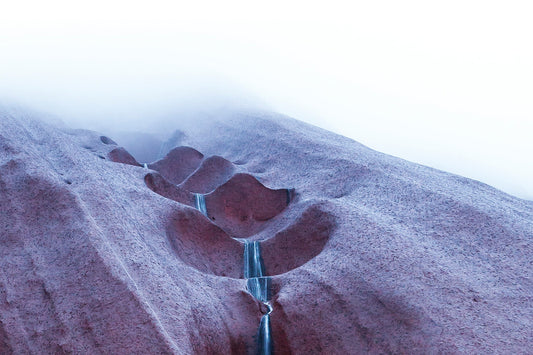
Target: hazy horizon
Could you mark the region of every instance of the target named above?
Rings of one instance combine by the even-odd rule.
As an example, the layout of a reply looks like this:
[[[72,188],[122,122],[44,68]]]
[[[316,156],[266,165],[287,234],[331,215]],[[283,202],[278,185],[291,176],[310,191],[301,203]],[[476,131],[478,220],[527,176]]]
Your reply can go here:
[[[0,97],[6,102],[16,102],[57,115],[70,125],[95,129],[121,125],[147,127],[151,118],[182,110],[214,111],[222,107],[275,111],[341,134],[379,151],[481,181],[521,198],[533,200],[533,138],[533,84],[533,49],[528,45],[533,28],[528,2],[489,3],[478,1],[453,1],[435,5],[423,1],[358,3],[333,1],[325,7],[306,2],[273,2],[266,4],[246,1],[181,3],[177,2],[153,2],[147,7],[138,2],[96,1],[82,6],[66,1],[45,2],[18,2],[5,5],[0,16]]]

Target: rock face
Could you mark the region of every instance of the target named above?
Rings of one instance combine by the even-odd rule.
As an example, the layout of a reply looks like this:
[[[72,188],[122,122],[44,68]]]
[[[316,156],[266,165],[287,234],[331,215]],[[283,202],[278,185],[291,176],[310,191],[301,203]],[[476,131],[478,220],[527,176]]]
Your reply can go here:
[[[145,167],[111,139],[90,131],[58,129],[20,113],[0,110],[0,354],[82,353],[95,354],[252,354],[256,351],[257,329],[265,308],[247,292],[243,271],[243,239],[260,241],[266,274],[271,276],[271,320],[275,354],[487,353],[529,353],[533,347],[533,202],[515,198],[484,184],[378,153],[353,141],[285,117],[266,114],[236,114],[231,118],[180,128],[180,148],[169,147],[164,158]],[[195,209],[195,193],[205,197],[207,217]]]

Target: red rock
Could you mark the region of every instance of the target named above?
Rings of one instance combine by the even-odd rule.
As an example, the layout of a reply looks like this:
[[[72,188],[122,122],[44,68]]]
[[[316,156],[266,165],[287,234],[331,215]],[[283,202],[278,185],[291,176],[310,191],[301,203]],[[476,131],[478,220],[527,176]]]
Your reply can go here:
[[[244,249],[243,244],[231,238],[221,229],[213,224],[198,211],[191,209],[177,211],[171,218],[167,227],[167,236],[173,247],[177,256],[184,262],[202,272],[222,276],[237,278],[243,278],[243,253]]]
[[[283,211],[288,203],[288,195],[286,189],[281,189],[273,190],[266,187],[251,175],[239,173],[235,175],[228,181],[206,196],[206,205],[209,217],[218,225],[232,236],[238,238],[245,238],[253,235],[260,231],[268,221]]]
[[[177,147],[172,150],[162,159],[154,163],[148,165],[149,168],[157,171],[169,181],[175,184],[179,184],[182,182],[199,167],[203,159],[203,155],[196,150],[190,147]]]
[[[228,181],[233,176],[237,169],[230,161],[218,156],[212,156],[203,160],[201,164],[196,171],[187,178],[181,185],[186,190],[193,192],[205,194],[211,192],[221,185]]]
[[[299,215],[297,220],[293,221],[290,225],[275,234],[270,238],[262,243],[262,256],[266,269],[267,275],[279,275],[297,268],[309,261],[321,253],[328,241],[336,226],[336,222],[335,217],[328,212],[328,203],[316,203],[309,206]]]
[[[156,193],[167,198],[186,205],[194,207],[194,195],[191,193],[173,184],[168,181],[158,173],[149,173],[145,175],[144,179],[146,186]]]
[[[114,162],[127,164],[136,166],[140,166],[140,165],[133,156],[122,147],[118,147],[110,151],[108,154],[109,159]],[[108,143],[103,143],[106,144]]]
[[[160,173],[142,168],[114,144],[89,131],[58,129],[20,114],[1,111],[0,124],[0,353],[223,354],[254,353],[256,331],[265,308],[248,293],[242,271],[242,244],[231,235],[261,241],[265,271],[272,276],[272,328],[276,354],[440,353],[525,354],[532,348],[533,290],[533,203],[513,197],[484,184],[375,152],[353,141],[285,117],[261,114],[239,115],[189,127],[179,140],[197,150],[183,159],[173,156],[150,165]],[[195,192],[205,192],[209,219],[193,208]],[[293,189],[288,207],[286,188]]]

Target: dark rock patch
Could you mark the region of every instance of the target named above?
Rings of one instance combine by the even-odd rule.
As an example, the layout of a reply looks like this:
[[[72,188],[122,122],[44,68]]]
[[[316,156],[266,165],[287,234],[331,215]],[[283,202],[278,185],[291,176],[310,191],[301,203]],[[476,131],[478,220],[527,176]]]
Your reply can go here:
[[[180,185],[187,190],[193,192],[205,194],[214,190],[219,186],[223,184],[231,178],[235,171],[235,168],[231,162],[219,156],[212,156],[203,160],[199,168]]]
[[[187,209],[179,212],[172,216],[166,230],[168,238],[177,256],[180,260],[202,272],[222,276],[237,278],[243,278],[243,244],[229,237],[228,234],[205,218],[198,211],[191,209]]]
[[[271,238],[262,243],[262,255],[266,268],[267,275],[277,275],[294,269],[304,264],[316,256],[321,253],[336,225],[335,217],[328,212],[327,204],[313,204],[305,210],[299,218],[292,224],[283,230],[277,233]]]
[[[159,174],[157,173],[150,173],[145,175],[144,179],[146,186],[156,193],[162,196],[180,203],[185,204],[190,206],[194,206],[194,195],[191,193],[173,184],[172,184]]]
[[[107,145],[117,145],[117,143],[110,138],[106,136],[100,136],[100,138],[101,142]]]
[[[283,189],[273,190],[266,187],[251,175],[240,173],[235,175],[227,182],[219,187],[211,193],[206,195],[206,204],[208,213],[210,217],[215,219],[217,224],[232,236],[239,238],[245,238],[254,234],[261,230],[265,222],[282,212],[287,207],[287,190]]]
[[[154,163],[148,165],[149,168],[157,171],[170,182],[174,184],[180,184],[199,167],[204,157],[202,154],[193,148],[183,146],[172,149],[164,158]]]
[[[119,147],[114,149],[108,153],[108,157],[111,161],[119,163],[127,164],[137,166],[141,166],[135,159],[131,154],[122,147]]]

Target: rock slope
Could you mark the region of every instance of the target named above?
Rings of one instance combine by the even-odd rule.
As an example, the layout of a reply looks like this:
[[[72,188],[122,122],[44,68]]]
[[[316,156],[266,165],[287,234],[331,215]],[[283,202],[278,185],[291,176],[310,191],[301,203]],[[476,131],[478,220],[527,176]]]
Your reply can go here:
[[[53,127],[27,114],[3,109],[0,116],[0,354],[82,353],[107,354],[254,354],[257,346],[257,328],[266,308],[248,293],[243,273],[243,240],[260,241],[266,274],[271,276],[271,320],[275,354],[488,353],[528,353],[533,346],[533,203],[506,194],[482,183],[381,154],[343,137],[283,116],[268,114],[235,114],[231,117],[179,128],[179,138],[158,162],[139,162],[112,139],[93,132]],[[195,209],[195,193],[205,196],[207,217]]]

